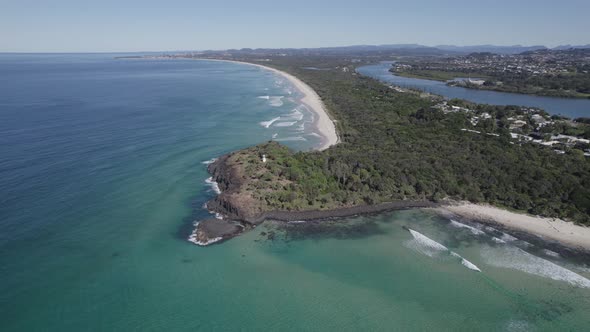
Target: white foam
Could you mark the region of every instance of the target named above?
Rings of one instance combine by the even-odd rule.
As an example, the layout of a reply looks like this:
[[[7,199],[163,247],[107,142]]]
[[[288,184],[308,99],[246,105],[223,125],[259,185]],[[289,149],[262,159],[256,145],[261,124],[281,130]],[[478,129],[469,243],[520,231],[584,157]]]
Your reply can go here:
[[[292,112],[286,115],[285,114],[285,118],[293,119],[299,121],[303,120],[304,114],[296,108],[292,111]]]
[[[312,132],[308,134],[308,135],[321,138],[322,136],[319,134],[315,132]]]
[[[197,240],[197,227],[199,223],[197,220],[194,224],[195,228],[194,229],[189,236],[187,240],[190,242],[200,246],[206,246],[213,243],[217,242],[223,239],[222,237],[218,237],[210,239],[207,241],[201,241]]]
[[[270,98],[270,96],[266,95],[268,96],[259,96],[256,98],[263,99],[269,100]]]
[[[504,232],[501,238],[503,241],[508,242],[512,242],[518,240],[518,238],[517,238],[505,233]]]
[[[307,222],[304,220],[296,220],[294,221],[290,221],[287,223],[292,224],[299,224]]]
[[[448,248],[441,244],[437,242],[414,230],[408,229],[411,234],[414,238],[414,242],[415,242],[421,246],[416,248],[422,248],[419,251],[431,257],[438,252],[444,251],[448,251]]]
[[[296,123],[298,122],[296,121],[292,121],[294,122],[278,122],[273,126],[278,127],[288,127],[292,126]]]
[[[463,258],[461,260],[462,265],[463,265],[469,269],[480,272],[482,271],[474,264],[467,260]]]
[[[455,227],[469,229],[473,234],[477,235],[481,235],[485,234],[484,232],[474,227],[458,222],[454,220],[451,220],[451,225]]]
[[[277,139],[274,140],[276,141],[308,141],[303,137],[298,136],[296,137],[289,137]]]
[[[272,136],[272,137],[274,140],[277,136],[278,138],[278,133],[274,133]]]
[[[500,247],[483,247],[481,254],[486,263],[497,267],[515,269],[527,273],[559,281],[563,281],[575,286],[590,288],[590,280],[587,279],[567,269],[547,260],[533,255],[519,248],[511,246],[504,246]]]
[[[217,182],[214,181],[212,177],[210,177],[205,180],[205,183],[210,186],[213,191],[217,194],[221,194],[221,191],[217,183]]]
[[[201,241],[197,240],[196,235],[195,236],[191,235],[190,237],[189,235],[188,241],[198,245],[201,246],[206,246],[222,240],[223,239],[222,237],[218,237],[210,239],[206,241]]]
[[[558,258],[560,257],[559,253],[546,249],[544,249],[543,252],[546,255],[554,258]]]
[[[212,158],[212,159],[205,161],[202,162],[202,164],[208,165],[212,163],[213,163],[219,159],[215,158]]]
[[[433,257],[439,254],[446,252],[452,256],[457,258],[461,260],[461,264],[471,270],[482,272],[476,265],[465,259],[461,256],[455,252],[451,251],[445,246],[437,242],[414,230],[408,229],[414,239],[406,243],[408,247],[430,257]]]
[[[284,97],[282,96],[272,96],[268,99],[270,100],[269,104],[274,107],[279,107],[283,105],[282,97],[283,99]]]
[[[522,332],[526,331],[530,331],[530,325],[527,321],[519,320],[510,320],[507,324],[505,330],[509,332],[518,332],[522,331]]]
[[[504,244],[507,242],[501,239],[496,237],[492,237],[492,240],[497,243]]]
[[[280,117],[277,117],[272,119],[268,121],[266,121],[260,122],[260,125],[266,128],[269,128],[272,124],[280,119]]]

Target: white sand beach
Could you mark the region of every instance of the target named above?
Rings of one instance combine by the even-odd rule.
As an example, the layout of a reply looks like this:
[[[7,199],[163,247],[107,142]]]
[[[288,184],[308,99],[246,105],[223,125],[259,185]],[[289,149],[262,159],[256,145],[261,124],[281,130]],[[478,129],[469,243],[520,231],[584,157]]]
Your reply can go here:
[[[536,235],[540,237],[559,242],[570,247],[576,247],[590,250],[590,227],[580,226],[570,222],[555,218],[547,218],[518,213],[513,212],[489,205],[481,204],[474,204],[467,202],[461,202],[438,208],[442,213],[448,212],[465,218],[477,220],[494,222],[515,230],[525,232]]]
[[[254,63],[233,60],[211,59],[199,59],[197,60],[218,61],[224,61],[250,65],[269,70],[283,77],[291,82],[304,96],[300,101],[312,112],[315,114],[315,120],[314,124],[322,138],[322,144],[316,149],[320,150],[324,150],[333,145],[337,144],[339,140],[334,122],[330,117],[328,112],[324,104],[318,94],[309,86],[298,78],[292,75],[274,68]]]

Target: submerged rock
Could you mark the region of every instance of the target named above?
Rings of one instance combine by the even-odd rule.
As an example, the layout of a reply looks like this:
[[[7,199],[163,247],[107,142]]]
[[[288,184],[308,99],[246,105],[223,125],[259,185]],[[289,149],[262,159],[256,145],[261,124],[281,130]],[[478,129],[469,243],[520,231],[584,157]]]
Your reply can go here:
[[[207,220],[200,221],[189,238],[189,241],[202,246],[208,245],[214,243],[231,238],[241,233],[245,227],[238,222],[229,220],[213,219],[205,219]]]

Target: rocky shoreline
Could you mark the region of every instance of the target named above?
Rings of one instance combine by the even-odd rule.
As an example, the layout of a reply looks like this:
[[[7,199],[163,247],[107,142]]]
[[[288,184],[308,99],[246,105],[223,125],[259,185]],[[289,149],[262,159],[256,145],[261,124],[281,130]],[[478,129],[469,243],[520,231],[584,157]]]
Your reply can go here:
[[[207,209],[217,217],[195,222],[195,228],[189,237],[189,241],[202,246],[223,242],[258,226],[266,220],[283,222],[314,221],[328,220],[398,210],[422,208],[430,208],[444,216],[466,221],[472,221],[490,225],[522,238],[526,238],[538,243],[542,242],[553,250],[571,257],[576,256],[590,257],[589,228],[576,225],[564,221],[511,212],[493,206],[448,200],[437,202],[426,200],[403,200],[371,205],[361,205],[341,207],[332,209],[319,209],[284,211],[271,209],[260,199],[255,197],[249,185],[249,178],[244,169],[243,161],[232,157],[241,152],[237,151],[220,157],[208,165],[208,171],[219,189],[220,193],[206,204]]]
[[[208,165],[208,171],[220,189],[221,193],[207,203],[207,210],[221,217],[206,219],[198,222],[188,241],[203,246],[219,243],[239,235],[244,232],[254,228],[266,220],[286,222],[327,220],[397,210],[420,208],[433,208],[440,207],[441,203],[425,200],[410,200],[396,201],[372,205],[362,205],[323,210],[283,211],[265,211],[251,198],[240,193],[245,179],[238,167],[232,167],[227,160],[233,155],[230,153],[219,158]]]

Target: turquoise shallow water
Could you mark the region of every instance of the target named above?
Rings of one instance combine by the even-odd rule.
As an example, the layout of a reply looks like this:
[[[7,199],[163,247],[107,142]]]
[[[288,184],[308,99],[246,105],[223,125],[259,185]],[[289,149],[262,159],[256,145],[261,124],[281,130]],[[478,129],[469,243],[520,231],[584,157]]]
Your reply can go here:
[[[584,330],[589,324],[590,289],[585,286],[590,273],[584,262],[575,262],[482,227],[483,234],[454,224],[427,211],[405,211],[333,222],[284,225],[271,223],[223,244],[201,249],[185,240],[193,220],[209,215],[201,205],[214,194],[204,181],[208,177],[203,162],[226,152],[276,137],[296,149],[309,149],[320,142],[313,133],[310,115],[298,108],[296,91],[276,75],[250,66],[215,62],[147,60],[115,60],[109,55],[0,55],[0,331],[259,330],[488,330],[493,331]],[[483,270],[479,273],[468,268],[452,251]],[[401,226],[406,226],[427,237],[415,237]]]

